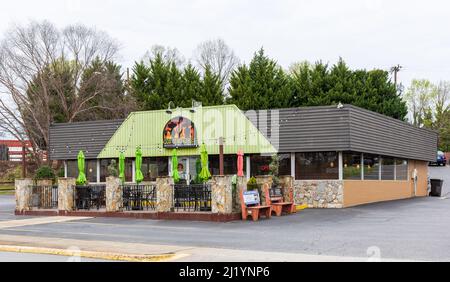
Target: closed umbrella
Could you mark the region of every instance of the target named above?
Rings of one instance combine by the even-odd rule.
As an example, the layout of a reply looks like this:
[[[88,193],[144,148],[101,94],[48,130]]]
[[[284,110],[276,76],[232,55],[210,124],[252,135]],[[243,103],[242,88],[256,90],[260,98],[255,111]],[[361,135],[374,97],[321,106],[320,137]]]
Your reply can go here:
[[[144,178],[143,174],[141,170],[142,164],[142,152],[140,147],[139,146],[136,150],[135,157],[135,172],[136,182],[137,184],[141,183],[144,179]]]
[[[172,153],[172,176],[175,183],[178,183],[180,179],[180,177],[178,171],[178,162],[177,151],[175,148]]]
[[[122,185],[125,181],[125,156],[123,152],[120,152],[119,159],[119,178],[121,179]]]
[[[244,175],[243,169],[244,167],[244,162],[243,158],[244,154],[242,150],[239,150],[237,156],[238,154],[237,163],[237,170],[238,170],[237,174],[239,177],[243,177]]]
[[[202,144],[201,149],[201,167],[202,167],[199,177],[200,175],[200,180],[203,182],[205,182],[211,178],[211,175],[208,166],[208,153],[207,153],[205,144]]]
[[[85,173],[85,157],[83,152],[81,151],[80,151],[77,158],[78,158],[78,170],[79,172],[78,177],[76,183],[79,185],[85,185],[87,181]]]

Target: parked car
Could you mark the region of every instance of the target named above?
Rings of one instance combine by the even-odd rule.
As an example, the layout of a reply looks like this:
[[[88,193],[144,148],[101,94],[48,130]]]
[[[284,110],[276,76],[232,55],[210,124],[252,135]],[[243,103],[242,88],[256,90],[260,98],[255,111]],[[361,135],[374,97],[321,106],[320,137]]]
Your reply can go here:
[[[437,156],[436,162],[431,162],[430,165],[445,166],[446,166],[447,162],[446,156],[445,155],[442,151],[438,151]]]

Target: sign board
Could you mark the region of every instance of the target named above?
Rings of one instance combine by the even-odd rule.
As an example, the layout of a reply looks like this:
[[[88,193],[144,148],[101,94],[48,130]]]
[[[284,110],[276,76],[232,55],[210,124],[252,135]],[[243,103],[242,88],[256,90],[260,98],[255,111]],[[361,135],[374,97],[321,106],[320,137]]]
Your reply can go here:
[[[185,117],[180,116],[173,118],[167,122],[164,128],[163,135],[163,147],[168,149],[181,148],[194,148],[198,147],[197,134],[195,126],[193,122]]]
[[[257,205],[261,204],[260,203],[260,197],[258,191],[248,191],[243,193],[244,202],[246,206]]]

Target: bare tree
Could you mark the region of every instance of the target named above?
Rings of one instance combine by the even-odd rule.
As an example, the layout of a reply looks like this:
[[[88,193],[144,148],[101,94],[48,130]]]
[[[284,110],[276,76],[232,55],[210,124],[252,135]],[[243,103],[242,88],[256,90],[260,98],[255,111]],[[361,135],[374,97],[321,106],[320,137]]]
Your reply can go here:
[[[225,88],[228,83],[228,81],[231,74],[235,67],[239,64],[239,60],[232,49],[221,39],[216,39],[214,40],[209,40],[199,44],[195,52],[195,59],[200,68],[205,71],[208,66],[211,68],[214,73],[220,77]]]
[[[176,67],[181,67],[185,64],[186,60],[182,54],[180,53],[178,49],[160,45],[153,45],[150,51],[146,52],[143,59],[147,61],[154,58],[158,55],[160,55],[164,60],[165,61],[169,63],[175,63]]]
[[[20,140],[30,139],[33,145],[34,154],[41,149],[47,149],[49,128],[52,121],[52,105],[58,105],[67,122],[72,122],[80,115],[91,108],[101,107],[101,105],[92,106],[89,102],[104,94],[105,88],[103,83],[104,77],[93,75],[89,77],[92,81],[86,82],[85,72],[95,60],[106,63],[114,58],[118,51],[119,47],[117,43],[105,33],[80,25],[71,25],[59,31],[51,22],[32,22],[25,26],[12,26],[0,44],[0,128],[14,137]],[[97,85],[88,91],[84,91],[84,85]]]

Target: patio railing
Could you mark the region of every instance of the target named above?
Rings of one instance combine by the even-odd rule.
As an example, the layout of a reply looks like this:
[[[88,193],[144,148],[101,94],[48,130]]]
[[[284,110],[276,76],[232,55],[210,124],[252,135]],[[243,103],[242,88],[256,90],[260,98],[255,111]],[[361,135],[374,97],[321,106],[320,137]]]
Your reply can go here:
[[[129,210],[127,211],[134,210],[141,211],[145,209],[148,210],[156,210],[156,185],[123,185],[123,205],[124,209]]]
[[[211,212],[211,185],[207,184],[198,184],[193,185],[177,184],[174,187],[174,210],[177,211],[204,212]]]
[[[40,209],[56,209],[58,206],[58,186],[32,186],[32,195],[30,199],[31,203],[30,202],[30,207]]]
[[[77,210],[89,210],[95,208],[98,210],[102,208],[106,208],[106,185],[88,185],[86,186],[75,186],[74,194],[74,205]]]

